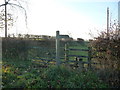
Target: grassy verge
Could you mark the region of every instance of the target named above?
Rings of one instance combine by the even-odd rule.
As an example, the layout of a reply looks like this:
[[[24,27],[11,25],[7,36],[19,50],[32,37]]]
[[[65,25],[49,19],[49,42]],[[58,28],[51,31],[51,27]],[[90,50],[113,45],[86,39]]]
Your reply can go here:
[[[86,72],[80,72],[76,70],[76,71],[71,69],[64,66],[59,67],[53,66],[48,67],[50,68],[42,68],[41,69],[40,64],[36,64],[32,62],[29,60],[24,61],[22,60],[12,60],[8,59],[10,60],[3,60],[2,72],[3,72],[2,76],[3,82],[2,81],[3,88],[107,88],[108,86],[99,79],[96,75],[96,74],[90,71]]]

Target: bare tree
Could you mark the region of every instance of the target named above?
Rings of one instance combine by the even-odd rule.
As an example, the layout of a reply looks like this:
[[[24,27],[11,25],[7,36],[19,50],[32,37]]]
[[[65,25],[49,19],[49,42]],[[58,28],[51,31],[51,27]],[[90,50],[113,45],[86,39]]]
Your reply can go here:
[[[1,21],[0,23],[1,23],[1,26],[0,27],[3,27],[3,24],[5,28],[5,37],[7,37],[8,20],[10,20],[9,18],[11,16],[11,14],[8,14],[8,12],[7,12],[7,6],[9,5],[9,6],[11,6],[12,8],[19,8],[19,9],[22,9],[24,11],[24,15],[25,15],[25,21],[27,26],[27,13],[25,9],[23,6],[22,3],[27,3],[27,1],[24,0],[4,0],[4,4],[1,4],[0,7],[4,6],[4,14],[0,15],[0,19],[1,19],[0,21]],[[4,21],[4,25],[2,21]],[[4,19],[3,18],[4,18]],[[11,20],[12,20],[12,19]]]
[[[0,13],[0,29],[4,29],[5,24],[4,20],[5,22],[5,17],[4,19],[5,16],[4,11],[5,13],[4,8]],[[13,15],[11,13],[7,13],[7,22],[8,28],[12,26],[13,26],[14,20]]]

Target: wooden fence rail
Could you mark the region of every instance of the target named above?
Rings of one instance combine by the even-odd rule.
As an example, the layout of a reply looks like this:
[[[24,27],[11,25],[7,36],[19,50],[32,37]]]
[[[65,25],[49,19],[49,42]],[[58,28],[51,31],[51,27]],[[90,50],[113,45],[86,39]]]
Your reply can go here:
[[[97,64],[92,62],[91,61],[92,57],[91,54],[92,56],[91,52],[92,54],[90,46],[88,49],[75,49],[69,48],[68,44],[65,44],[64,52],[65,54],[64,53],[65,57],[58,57],[61,59],[60,64],[64,64],[76,67],[84,68],[84,65],[87,64],[89,69],[91,68],[91,64]],[[51,58],[47,58],[49,59],[45,58],[41,58],[37,59],[39,58],[34,58],[34,60],[37,60],[39,64],[40,63],[45,65],[49,65],[54,64],[54,66],[57,62],[55,57]],[[69,52],[71,51],[88,52],[88,55],[84,56],[86,55],[70,55]],[[86,58],[87,60],[88,61],[83,61],[83,58]],[[71,61],[70,58],[72,57],[74,57]]]
[[[65,44],[64,53],[64,57],[60,57],[60,48],[61,50],[60,45],[60,39],[63,38],[69,38],[64,36],[67,36],[65,35],[60,35],[59,31],[56,31],[56,54],[55,52],[56,56],[52,61],[52,59],[48,60],[44,59],[40,59],[41,62],[47,62],[45,63],[55,62],[58,67],[61,63],[69,64],[70,62],[70,64],[73,63],[75,63],[73,64],[77,67],[81,66],[79,67],[84,67],[84,64],[88,64],[88,68],[90,69],[91,68],[91,64],[93,64],[91,61],[92,57],[92,53],[91,49],[92,51],[91,47],[88,47],[88,49],[77,49],[69,48],[69,45],[67,44]],[[70,51],[74,51],[74,52],[78,51],[83,52],[88,52],[88,55],[81,55],[69,54]],[[84,59],[82,58],[86,58],[88,60],[86,62],[82,60]],[[70,60],[71,57],[75,58],[72,60]]]
[[[71,62],[69,59],[71,57],[75,57],[75,60],[73,62],[78,63],[75,65],[79,66],[77,65],[79,64],[83,65],[81,66],[84,67],[84,64],[88,64],[88,68],[90,69],[91,68],[91,64],[92,64],[94,63],[91,63],[92,55],[92,50],[91,52],[92,48],[90,47],[87,48],[89,49],[77,49],[69,48],[68,44],[65,44],[65,61],[67,62]],[[69,55],[70,50],[71,51],[77,51],[84,52],[82,51],[87,52],[88,52],[88,55],[87,56],[83,55]],[[87,62],[84,62],[82,58],[87,58]]]

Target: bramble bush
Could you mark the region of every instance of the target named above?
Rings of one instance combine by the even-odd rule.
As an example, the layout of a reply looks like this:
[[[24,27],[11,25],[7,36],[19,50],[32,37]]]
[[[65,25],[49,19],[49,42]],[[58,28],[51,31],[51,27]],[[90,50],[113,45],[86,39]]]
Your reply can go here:
[[[92,47],[94,55],[93,56],[93,57],[97,57],[93,60],[99,63],[100,65],[100,67],[95,66],[98,68],[99,68],[99,72],[98,72],[100,77],[105,81],[110,84],[111,87],[119,87],[120,85],[119,80],[120,76],[119,78],[120,74],[119,76],[120,68],[120,32],[119,28],[116,28],[116,30],[112,30],[108,33],[110,34],[108,34],[104,32],[101,33],[99,37],[95,38],[96,39],[90,42],[90,46]]]

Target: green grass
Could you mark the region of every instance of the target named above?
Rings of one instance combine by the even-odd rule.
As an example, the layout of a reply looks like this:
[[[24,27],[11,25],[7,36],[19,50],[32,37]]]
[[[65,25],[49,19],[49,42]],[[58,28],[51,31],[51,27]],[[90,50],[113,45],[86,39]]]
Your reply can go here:
[[[88,50],[88,44],[86,42],[83,44],[79,43],[72,45],[69,46],[70,49],[83,49]],[[72,55],[84,56],[88,56],[88,52],[86,51],[69,51],[69,53],[67,54]],[[87,61],[87,58],[83,58],[82,57],[83,61]],[[75,57],[72,57],[68,59],[73,60],[74,60]]]

